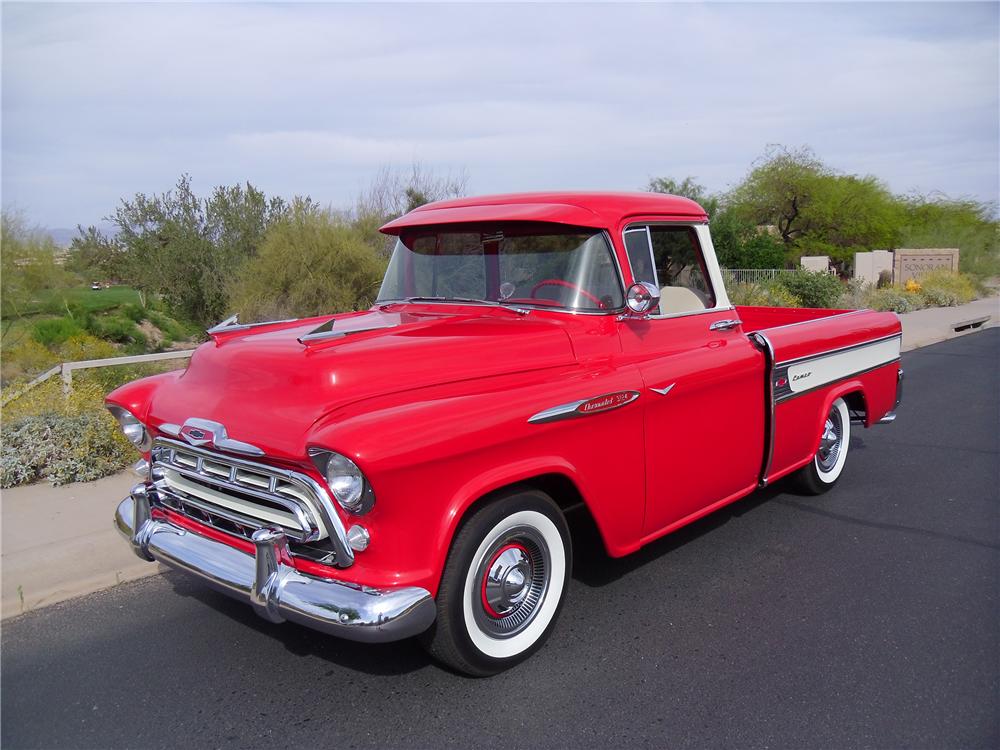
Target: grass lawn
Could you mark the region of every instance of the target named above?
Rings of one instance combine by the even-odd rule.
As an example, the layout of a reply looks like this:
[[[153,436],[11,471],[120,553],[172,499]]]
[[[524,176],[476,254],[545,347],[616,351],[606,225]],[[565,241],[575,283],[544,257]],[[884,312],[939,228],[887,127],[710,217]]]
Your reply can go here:
[[[138,304],[140,300],[139,293],[128,286],[114,286],[105,289],[93,290],[88,285],[63,289],[48,290],[34,300],[29,314],[48,313],[57,315],[65,314],[67,305],[85,312],[94,313],[105,312],[129,303]]]

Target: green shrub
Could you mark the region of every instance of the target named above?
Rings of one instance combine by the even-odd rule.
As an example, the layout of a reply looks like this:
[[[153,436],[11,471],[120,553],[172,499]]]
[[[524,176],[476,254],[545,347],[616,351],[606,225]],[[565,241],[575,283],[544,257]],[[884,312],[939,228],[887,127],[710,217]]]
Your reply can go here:
[[[843,292],[843,286],[837,276],[823,272],[799,271],[780,275],[776,281],[801,301],[802,306],[813,308],[831,308],[836,302]]]
[[[119,314],[126,318],[131,320],[136,323],[140,323],[147,317],[147,313],[140,305],[129,303],[120,306],[118,310]]]
[[[921,293],[925,300],[927,306],[939,307],[944,306],[954,306],[972,301],[977,297],[977,284],[967,275],[942,269],[929,272],[919,277]]]
[[[878,311],[890,311],[901,314],[924,308],[925,304],[920,292],[910,292],[898,287],[887,287],[885,288],[871,290],[867,296],[865,306]]]
[[[49,414],[27,417],[5,426],[3,443],[0,447],[0,486],[7,488],[44,479],[55,485],[78,481],[90,481],[118,472],[135,458],[135,449],[121,434],[114,419],[103,410],[71,415]]]
[[[144,350],[146,343],[146,337],[131,319],[115,316],[93,317],[91,332],[99,338],[123,344],[139,345],[139,354]]]
[[[67,317],[40,320],[32,326],[32,338],[37,342],[45,346],[54,346],[62,343],[74,336],[80,335],[84,332],[78,322]]]
[[[162,313],[154,311],[147,311],[147,319],[165,334],[165,343],[167,339],[179,340],[187,338],[189,334],[185,327],[175,320]]]
[[[732,304],[746,306],[779,307],[801,307],[801,301],[785,287],[776,281],[770,281],[758,284],[746,283],[735,284],[727,289]]]

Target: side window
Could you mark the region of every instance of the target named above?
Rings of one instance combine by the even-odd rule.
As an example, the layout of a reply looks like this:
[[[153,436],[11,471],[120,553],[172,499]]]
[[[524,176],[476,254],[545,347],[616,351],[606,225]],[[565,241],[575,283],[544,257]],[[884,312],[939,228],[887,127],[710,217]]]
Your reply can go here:
[[[715,307],[715,297],[707,278],[707,272],[696,232],[691,227],[666,225],[651,225],[641,228],[648,232],[648,243],[651,247],[652,264],[655,275],[655,283],[660,287],[660,315],[666,315],[704,310]],[[626,246],[628,246],[628,235],[632,232],[626,232]]]

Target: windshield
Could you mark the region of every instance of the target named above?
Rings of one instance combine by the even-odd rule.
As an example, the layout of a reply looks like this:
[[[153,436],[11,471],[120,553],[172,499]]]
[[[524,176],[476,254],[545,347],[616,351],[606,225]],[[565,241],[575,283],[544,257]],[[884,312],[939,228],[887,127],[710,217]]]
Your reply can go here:
[[[593,311],[616,310],[623,306],[622,289],[606,235],[599,230],[547,225],[504,225],[474,228],[442,227],[422,229],[403,234],[396,243],[377,301],[382,302],[417,298],[440,300],[476,301]]]

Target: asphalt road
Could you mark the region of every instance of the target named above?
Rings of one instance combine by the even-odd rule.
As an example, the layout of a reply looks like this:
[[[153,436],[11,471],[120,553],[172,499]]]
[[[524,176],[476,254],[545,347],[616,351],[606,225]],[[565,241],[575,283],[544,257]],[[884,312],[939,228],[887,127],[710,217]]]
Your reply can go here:
[[[528,662],[494,679],[474,680],[452,674],[429,661],[415,642],[368,647],[327,638],[293,625],[271,625],[257,618],[248,607],[201,588],[178,573],[157,577],[30,614],[4,624],[2,636],[2,747],[555,747],[1000,747],[998,469],[1000,328],[904,354],[905,398],[896,423],[855,434],[842,483],[821,499],[797,497],[780,486],[756,494],[621,561],[592,556],[577,565],[561,620],[548,646]]]

